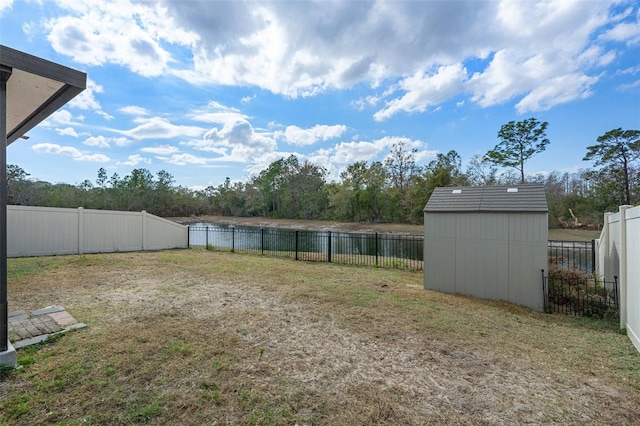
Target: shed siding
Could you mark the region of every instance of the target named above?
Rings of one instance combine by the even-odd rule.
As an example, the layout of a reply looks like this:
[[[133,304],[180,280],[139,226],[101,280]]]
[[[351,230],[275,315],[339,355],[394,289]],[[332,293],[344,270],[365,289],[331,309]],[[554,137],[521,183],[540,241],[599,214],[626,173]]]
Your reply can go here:
[[[510,284],[508,301],[525,305],[537,310],[543,310],[544,302],[541,271],[548,268],[547,250],[548,238],[548,230],[547,215],[533,214],[510,214],[509,232],[510,236],[509,247],[509,280]]]
[[[425,214],[425,241],[424,278],[425,288],[449,293],[470,295],[481,298],[507,301],[524,305],[536,310],[543,310],[543,298],[541,270],[547,268],[547,245],[548,241],[547,214],[538,212],[530,213],[512,212],[508,213],[490,212],[438,212]]]
[[[455,239],[451,239],[451,235],[455,235],[456,229],[456,221],[455,217],[446,215],[432,215],[428,218],[429,224],[425,223],[424,270],[434,271],[427,277],[427,273],[424,278],[429,280],[429,288],[438,291],[446,292],[449,287],[449,283],[457,281],[455,279],[456,266],[455,263]],[[429,244],[425,243],[429,240]]]

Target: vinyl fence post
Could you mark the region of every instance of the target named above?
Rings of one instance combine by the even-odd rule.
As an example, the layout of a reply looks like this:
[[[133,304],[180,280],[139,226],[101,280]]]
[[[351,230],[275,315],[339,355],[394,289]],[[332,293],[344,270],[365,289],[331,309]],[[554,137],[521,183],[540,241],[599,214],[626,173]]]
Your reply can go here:
[[[147,227],[147,213],[144,209],[141,213],[142,225],[142,249],[143,251],[148,249],[148,245],[147,240],[148,236]]]
[[[331,263],[332,259],[331,260],[332,248],[332,237],[331,239],[332,234],[330,230],[328,233],[328,254],[327,252],[328,263]]]
[[[77,248],[78,246],[77,253],[81,256],[84,252],[84,207],[78,207],[78,237]]]
[[[619,285],[620,301],[619,305],[620,315],[620,328],[627,328],[627,282],[628,284],[627,267],[628,239],[627,230],[627,221],[626,212],[631,206],[627,205],[619,206],[620,234],[619,265]]]

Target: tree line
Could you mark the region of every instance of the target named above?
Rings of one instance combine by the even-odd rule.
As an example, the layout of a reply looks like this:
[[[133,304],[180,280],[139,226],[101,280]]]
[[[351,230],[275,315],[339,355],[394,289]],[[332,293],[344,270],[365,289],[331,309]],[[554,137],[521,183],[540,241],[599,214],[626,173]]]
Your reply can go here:
[[[8,204],[135,211],[145,210],[156,215],[167,217],[210,215],[235,216],[253,216],[294,219],[394,223],[423,223],[422,210],[435,188],[446,186],[503,185],[522,183],[539,183],[545,186],[548,200],[550,225],[576,227],[582,224],[593,226],[601,222],[604,211],[616,211],[620,204],[635,204],[640,202],[640,131],[615,129],[599,137],[594,145],[588,147],[583,160],[593,162],[593,166],[574,173],[553,172],[547,175],[525,175],[525,165],[528,160],[545,149],[549,142],[545,133],[548,123],[531,118],[520,122],[511,122],[503,125],[498,133],[499,143],[484,155],[472,158],[465,169],[462,165],[462,159],[455,150],[439,154],[426,165],[418,165],[415,159],[417,151],[401,141],[394,144],[385,160],[369,162],[361,161],[350,164],[341,174],[338,182],[328,181],[326,168],[308,161],[301,161],[294,155],[272,162],[267,168],[243,182],[231,182],[228,177],[224,183],[201,190],[194,190],[176,185],[173,175],[163,170],[154,175],[142,167],[121,178],[116,172],[110,178],[103,168],[99,169],[95,181],[85,180],[76,186],[64,183],[53,184],[28,178],[29,174],[17,165],[7,165]]]

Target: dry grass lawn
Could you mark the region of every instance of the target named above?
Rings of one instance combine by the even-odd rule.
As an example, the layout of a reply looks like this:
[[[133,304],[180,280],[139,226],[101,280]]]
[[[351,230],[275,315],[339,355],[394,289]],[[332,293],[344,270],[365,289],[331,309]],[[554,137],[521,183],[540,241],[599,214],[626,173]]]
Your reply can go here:
[[[9,260],[9,310],[30,310],[60,304],[88,327],[39,346],[17,351],[24,368],[3,373],[0,385],[0,424],[24,425],[47,424],[314,424],[358,425],[377,424],[638,424],[640,420],[640,356],[626,337],[608,323],[535,313],[513,305],[423,291],[421,273],[315,263],[190,249],[147,253],[124,253]]]

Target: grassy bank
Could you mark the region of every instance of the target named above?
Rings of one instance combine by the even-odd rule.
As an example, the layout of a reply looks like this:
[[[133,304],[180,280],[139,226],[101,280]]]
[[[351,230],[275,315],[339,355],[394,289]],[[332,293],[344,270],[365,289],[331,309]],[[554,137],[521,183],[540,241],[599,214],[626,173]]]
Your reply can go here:
[[[510,304],[442,294],[421,289],[423,274],[194,250],[16,259],[9,259],[9,310],[31,310],[59,304],[89,327],[42,345],[18,350],[22,369],[4,373],[0,385],[0,424],[296,424],[552,423],[576,423],[635,424],[640,418],[640,356],[615,326],[602,322],[541,314]]]

